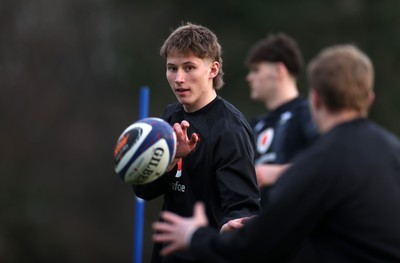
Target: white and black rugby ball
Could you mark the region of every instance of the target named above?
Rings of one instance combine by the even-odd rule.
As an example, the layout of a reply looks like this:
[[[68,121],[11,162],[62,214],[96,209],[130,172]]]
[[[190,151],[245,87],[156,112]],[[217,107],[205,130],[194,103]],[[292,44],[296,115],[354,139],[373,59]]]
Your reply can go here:
[[[176,136],[171,125],[162,119],[158,118],[144,118],[127,127],[120,136],[114,149],[115,171],[121,178],[124,182],[132,184],[146,184],[155,180],[165,173],[168,166],[174,158],[176,150]]]

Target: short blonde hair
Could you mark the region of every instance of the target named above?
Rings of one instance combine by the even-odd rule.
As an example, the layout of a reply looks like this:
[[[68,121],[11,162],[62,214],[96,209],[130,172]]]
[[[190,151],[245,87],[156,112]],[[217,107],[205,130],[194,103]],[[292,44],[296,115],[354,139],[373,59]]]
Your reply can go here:
[[[215,90],[221,89],[224,84],[223,77],[224,74],[222,68],[222,49],[215,34],[210,30],[204,26],[187,23],[175,29],[165,41],[160,50],[160,55],[166,58],[175,51],[187,55],[192,54],[202,59],[209,58],[215,61],[219,62],[220,66],[218,74],[213,80],[213,86]]]
[[[336,112],[346,109],[354,109],[361,112],[367,111],[370,104],[370,95],[373,89],[374,73],[373,66],[369,57],[356,47],[352,45],[336,45],[322,50],[309,64],[307,72],[310,88],[316,90],[321,97],[329,111]]]

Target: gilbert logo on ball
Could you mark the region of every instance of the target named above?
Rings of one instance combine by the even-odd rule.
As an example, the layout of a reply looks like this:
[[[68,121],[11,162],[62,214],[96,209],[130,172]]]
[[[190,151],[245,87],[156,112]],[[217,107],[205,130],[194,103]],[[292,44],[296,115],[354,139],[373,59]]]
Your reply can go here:
[[[155,180],[165,173],[168,166],[174,158],[176,149],[176,136],[170,124],[159,118],[144,118],[127,127],[120,136],[114,149],[115,171],[121,177],[124,182],[134,184],[146,184]]]

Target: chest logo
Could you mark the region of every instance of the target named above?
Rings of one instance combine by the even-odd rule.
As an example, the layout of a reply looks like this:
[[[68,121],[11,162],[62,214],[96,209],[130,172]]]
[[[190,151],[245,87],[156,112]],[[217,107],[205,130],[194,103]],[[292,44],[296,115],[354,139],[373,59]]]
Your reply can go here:
[[[262,154],[266,153],[270,146],[273,140],[274,134],[274,129],[272,128],[267,128],[267,129],[260,133],[258,137],[257,138],[257,151],[261,154]]]
[[[177,171],[175,176],[176,178],[180,178],[182,175],[182,158],[180,158],[177,165],[178,165]]]

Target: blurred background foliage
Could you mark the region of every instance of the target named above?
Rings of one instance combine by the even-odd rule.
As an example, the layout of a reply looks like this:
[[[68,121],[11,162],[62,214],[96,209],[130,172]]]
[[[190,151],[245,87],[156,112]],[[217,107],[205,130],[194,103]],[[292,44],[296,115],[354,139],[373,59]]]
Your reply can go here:
[[[114,173],[113,151],[117,138],[124,128],[138,118],[138,93],[141,86],[150,86],[150,116],[160,116],[166,104],[176,101],[165,79],[165,62],[159,55],[159,49],[163,41],[174,28],[187,21],[207,26],[217,34],[224,50],[225,86],[219,93],[234,104],[249,118],[264,111],[263,105],[251,102],[245,78],[247,71],[243,61],[250,46],[268,33],[285,32],[297,39],[307,63],[319,50],[329,45],[341,43],[354,43],[371,56],[376,70],[376,102],[372,109],[371,118],[400,135],[400,123],[398,119],[400,111],[400,2],[393,0],[374,1],[352,0],[305,0],[301,1],[277,0],[220,1],[102,0],[2,0],[0,4],[0,144],[0,214],[0,262],[128,262],[132,261],[134,206],[134,195],[129,185],[124,184]],[[151,245],[149,224],[156,219],[162,201],[156,200],[146,203],[146,222],[143,260],[148,263]],[[301,93],[307,95],[307,84],[303,73],[299,81]]]

